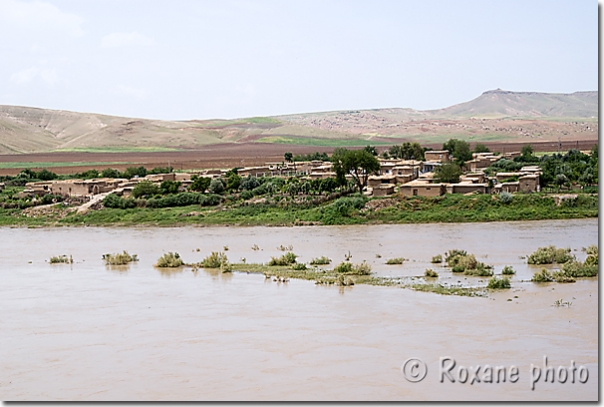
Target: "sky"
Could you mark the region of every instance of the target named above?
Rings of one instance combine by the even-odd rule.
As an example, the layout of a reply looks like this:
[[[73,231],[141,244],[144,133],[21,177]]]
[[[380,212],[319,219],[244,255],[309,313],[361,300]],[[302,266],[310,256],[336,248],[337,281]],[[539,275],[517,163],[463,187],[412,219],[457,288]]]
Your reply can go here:
[[[594,0],[225,0],[178,0],[164,1],[140,0],[0,0],[0,104],[16,105],[154,119],[178,120],[264,116],[323,111],[398,107],[420,109],[436,109],[468,101],[491,89],[563,93],[598,89],[598,3]]]

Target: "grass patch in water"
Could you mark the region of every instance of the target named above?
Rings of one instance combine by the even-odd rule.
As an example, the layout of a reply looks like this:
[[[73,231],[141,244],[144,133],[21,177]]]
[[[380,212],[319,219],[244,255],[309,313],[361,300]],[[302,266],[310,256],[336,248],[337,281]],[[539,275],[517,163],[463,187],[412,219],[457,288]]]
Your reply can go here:
[[[126,265],[131,262],[135,262],[139,260],[136,254],[130,255],[127,251],[123,251],[123,253],[109,254],[105,254],[101,257],[105,262],[106,265]]]

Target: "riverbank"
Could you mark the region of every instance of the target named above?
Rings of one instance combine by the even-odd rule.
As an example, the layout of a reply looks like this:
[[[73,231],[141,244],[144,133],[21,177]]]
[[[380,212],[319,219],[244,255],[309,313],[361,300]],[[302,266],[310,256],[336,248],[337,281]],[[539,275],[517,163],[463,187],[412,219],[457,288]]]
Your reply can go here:
[[[215,207],[204,207],[197,205],[163,208],[138,207],[129,209],[105,208],[79,213],[73,208],[60,204],[43,207],[22,209],[0,209],[0,226],[44,227],[63,226],[179,226],[187,225],[210,226],[288,226],[321,225],[389,224],[491,222],[500,221],[598,218],[598,195],[580,193],[561,200],[557,195],[539,194],[516,194],[510,202],[505,203],[496,195],[467,195],[449,194],[438,197],[404,197],[397,195],[391,197],[369,199],[359,196],[343,197],[323,204],[317,205],[268,198],[256,203],[241,201],[230,201]]]

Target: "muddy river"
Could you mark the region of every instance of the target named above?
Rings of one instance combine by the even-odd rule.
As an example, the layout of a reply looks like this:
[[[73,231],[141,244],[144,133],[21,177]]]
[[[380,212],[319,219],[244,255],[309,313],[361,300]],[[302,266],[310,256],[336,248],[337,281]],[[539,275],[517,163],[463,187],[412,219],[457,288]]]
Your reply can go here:
[[[598,400],[598,279],[582,279],[573,284],[535,284],[527,281],[539,267],[528,266],[522,257],[547,244],[571,248],[579,260],[586,258],[581,248],[598,242],[598,219],[578,220],[467,224],[270,228],[108,228],[0,229],[0,400]],[[277,246],[290,246],[302,262],[323,255],[340,262],[350,253],[352,262],[368,261],[379,276],[420,276],[429,266],[439,272],[441,283],[484,284],[484,278],[455,276],[448,270],[429,264],[432,256],[454,248],[465,249],[500,272],[505,264],[515,268],[511,289],[481,298],[446,296],[393,287],[357,285],[353,287],[323,286],[299,279],[280,284],[257,274],[181,270],[166,272],[152,266],[164,252],[178,251],[186,262],[199,261],[212,251],[225,250],[231,262],[265,262],[281,253]],[[101,255],[124,250],[137,254],[141,261],[124,268],[105,267]],[[61,254],[73,255],[73,265],[50,265],[49,257]],[[403,265],[385,265],[387,258],[407,258]],[[501,369],[489,380],[489,366]],[[573,303],[569,306],[554,306],[558,299]],[[551,368],[545,383],[545,356]]]

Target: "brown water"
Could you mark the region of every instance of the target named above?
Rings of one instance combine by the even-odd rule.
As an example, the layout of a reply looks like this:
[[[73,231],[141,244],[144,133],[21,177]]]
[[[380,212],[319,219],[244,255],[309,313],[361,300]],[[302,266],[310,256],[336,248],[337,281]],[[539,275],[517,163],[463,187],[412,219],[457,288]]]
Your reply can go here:
[[[527,400],[597,400],[598,372],[598,280],[581,280],[574,284],[534,284],[527,281],[535,270],[519,258],[544,245],[571,246],[578,258],[585,258],[580,249],[598,241],[597,219],[581,220],[469,224],[271,228],[133,228],[0,229],[1,277],[0,298],[0,400]],[[499,271],[506,263],[517,269],[512,289],[483,298],[444,296],[393,287],[353,286],[345,289],[295,280],[285,284],[265,280],[262,275],[181,271],[161,272],[151,266],[164,251],[178,251],[186,262],[197,261],[228,244],[230,261],[264,262],[281,253],[276,246],[291,244],[302,262],[324,254],[339,263],[350,250],[353,263],[366,259],[380,276],[422,275],[432,256],[453,248],[466,249]],[[451,356],[461,366],[518,365],[520,379],[515,383],[439,383],[439,357]],[[590,373],[587,383],[537,383],[534,392],[530,387],[530,365],[541,366],[546,355],[550,366],[585,365]],[[400,367],[411,356],[425,360],[429,373],[420,384],[406,381]],[[139,255],[141,262],[122,268],[106,268],[100,255],[125,250]],[[453,277],[449,271],[437,268],[443,282],[477,284],[480,278]],[[47,259],[56,254],[73,254],[74,265],[49,265]],[[386,266],[385,259],[393,257],[408,258],[402,266]],[[554,307],[554,300],[572,301],[572,307]],[[256,243],[261,250],[250,249]]]

